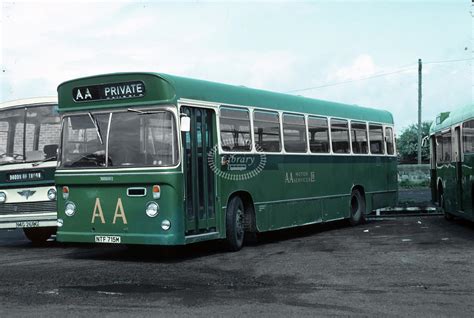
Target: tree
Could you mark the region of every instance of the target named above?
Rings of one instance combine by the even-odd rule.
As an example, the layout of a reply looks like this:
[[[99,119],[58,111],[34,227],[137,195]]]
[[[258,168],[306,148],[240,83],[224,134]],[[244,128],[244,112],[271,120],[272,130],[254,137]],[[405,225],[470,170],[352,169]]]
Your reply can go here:
[[[413,124],[403,131],[397,140],[397,151],[400,157],[400,162],[405,163],[417,163],[418,147],[418,124]],[[422,163],[429,163],[429,143],[425,143],[425,146],[422,146]],[[431,125],[431,121],[422,122],[422,138],[429,135],[429,130]]]

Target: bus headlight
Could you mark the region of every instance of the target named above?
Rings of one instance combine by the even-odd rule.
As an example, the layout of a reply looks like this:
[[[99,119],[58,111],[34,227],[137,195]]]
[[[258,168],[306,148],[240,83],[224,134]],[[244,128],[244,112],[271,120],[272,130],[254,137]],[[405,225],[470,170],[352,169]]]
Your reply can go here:
[[[165,220],[162,221],[161,225],[162,229],[166,231],[169,230],[171,226],[170,221],[165,219]]]
[[[158,215],[159,211],[159,207],[157,203],[155,202],[148,202],[146,206],[146,212],[147,216],[151,217],[155,217]]]
[[[56,199],[56,190],[53,188],[52,188],[48,190],[47,195],[48,199],[52,201]]]
[[[65,206],[65,214],[70,217],[74,215],[75,213],[76,207],[74,203],[72,202],[67,202]]]
[[[0,203],[4,203],[6,200],[6,193],[4,192],[0,192]]]

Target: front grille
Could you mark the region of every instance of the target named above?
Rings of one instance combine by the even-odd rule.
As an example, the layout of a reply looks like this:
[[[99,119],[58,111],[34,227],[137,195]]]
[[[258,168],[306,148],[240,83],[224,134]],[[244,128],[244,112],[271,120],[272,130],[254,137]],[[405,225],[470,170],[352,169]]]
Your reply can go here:
[[[42,202],[35,202],[13,203],[8,203],[0,204],[0,214],[19,214],[23,213],[44,212],[56,212],[56,201],[44,201]]]

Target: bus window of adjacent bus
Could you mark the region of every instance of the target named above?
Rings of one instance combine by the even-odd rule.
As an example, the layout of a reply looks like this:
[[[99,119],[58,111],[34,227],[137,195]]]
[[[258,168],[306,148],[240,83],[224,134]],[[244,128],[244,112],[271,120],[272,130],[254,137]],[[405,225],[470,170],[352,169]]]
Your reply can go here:
[[[0,155],[2,154],[6,154],[7,152],[7,145],[8,135],[9,123],[5,121],[1,121],[0,124]]]
[[[303,115],[283,114],[283,134],[285,151],[288,152],[302,153],[306,152],[307,148],[306,135],[306,128],[304,116]]]
[[[329,153],[329,135],[328,120],[325,118],[314,117],[308,116],[308,129],[309,135],[310,151],[313,153]]]
[[[232,108],[220,108],[220,136],[222,149],[226,151],[251,151],[251,146],[250,119],[248,110]]]
[[[25,132],[24,126],[25,126],[23,122],[16,123],[14,135],[15,136],[14,143],[13,152],[19,154],[23,154],[23,142],[25,142],[25,154],[28,156],[33,150],[33,146],[34,138],[28,138],[28,136],[35,136],[35,125],[31,123],[26,123],[26,138],[24,138],[24,130]],[[34,158],[37,160],[40,160],[44,158]]]
[[[253,117],[254,119],[254,135],[256,150],[266,152],[281,152],[281,144],[280,127],[279,116],[277,112],[259,111],[254,111]]]
[[[474,120],[470,120],[470,121],[463,123],[463,152],[466,153],[473,153],[474,151]]]
[[[452,157],[452,149],[451,132],[449,131],[450,132],[443,133],[442,136],[442,161],[445,162],[450,162]]]
[[[443,162],[443,140],[441,135],[437,135],[435,136],[436,150],[436,162],[439,163]]]
[[[369,127],[370,150],[371,154],[384,154],[383,133],[383,127],[380,125],[374,125],[370,124]]]
[[[386,127],[385,130],[385,138],[387,153],[389,155],[393,155],[394,153],[394,146],[393,129],[390,127]]]
[[[436,157],[437,163],[443,163],[450,162],[451,160],[451,154],[452,150],[451,141],[451,132],[449,131],[439,135],[436,135]]]
[[[331,119],[331,130],[332,148],[334,153],[350,153],[349,135],[348,122],[347,120]]]
[[[352,149],[353,153],[358,154],[367,154],[368,152],[368,144],[367,131],[367,127],[366,123],[356,122],[351,122]]]
[[[36,161],[45,159],[49,159],[56,156],[56,151],[59,140],[60,124],[60,117],[55,106],[49,105],[47,106],[42,106],[26,108],[26,116],[22,116],[21,121],[16,123],[15,128],[14,143],[13,152],[19,154],[23,154],[23,142],[25,142],[25,161]],[[24,120],[26,120],[26,138],[23,138],[24,131]]]

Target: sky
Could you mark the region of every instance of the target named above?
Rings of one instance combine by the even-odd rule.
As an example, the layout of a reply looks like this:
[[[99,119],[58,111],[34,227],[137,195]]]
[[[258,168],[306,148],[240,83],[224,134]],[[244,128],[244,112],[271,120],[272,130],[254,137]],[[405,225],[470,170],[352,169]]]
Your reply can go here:
[[[123,1],[37,1],[31,2],[2,0],[0,16],[0,58],[1,62],[0,102],[23,98],[55,95],[57,86],[64,81],[90,75],[118,72],[151,71],[232,84],[387,110],[392,111],[398,132],[417,122],[418,84],[417,61],[422,58],[423,120],[433,120],[437,113],[473,103],[473,9],[469,0],[422,1],[219,1],[215,2],[195,1],[153,2]]]

